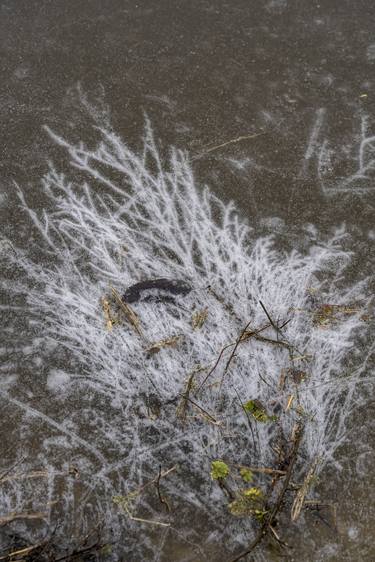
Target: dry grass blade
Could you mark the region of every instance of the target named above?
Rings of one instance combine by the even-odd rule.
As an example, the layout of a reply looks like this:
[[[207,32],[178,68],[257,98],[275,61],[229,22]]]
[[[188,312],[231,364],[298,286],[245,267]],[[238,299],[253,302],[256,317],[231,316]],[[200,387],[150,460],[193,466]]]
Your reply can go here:
[[[300,514],[304,504],[306,496],[308,492],[315,474],[320,459],[318,457],[313,463],[306,476],[304,481],[295,498],[292,505],[291,514],[291,520],[296,521]]]
[[[268,319],[272,326],[275,330],[278,334],[280,330],[278,326],[275,324],[261,300],[259,300],[259,304],[260,304]]]
[[[112,294],[121,309],[124,313],[128,321],[133,328],[140,337],[144,340],[144,336],[141,330],[140,326],[140,322],[138,317],[129,305],[122,300],[118,292],[112,287],[111,288]]]
[[[110,305],[109,301],[104,297],[101,298],[101,303],[105,320],[106,324],[107,331],[111,331],[115,322],[114,321],[111,314]]]
[[[30,479],[48,477],[51,473],[47,472],[49,471],[43,470],[39,470],[35,471],[32,471],[28,473],[14,474],[16,475],[10,476],[5,476],[0,479],[0,482],[8,482],[16,480],[19,480]],[[56,472],[58,473],[52,473],[55,476],[61,475],[65,475],[66,474],[64,473]],[[69,474],[67,473],[66,473],[67,476]]]
[[[186,416],[189,396],[194,384],[194,378],[197,371],[193,371],[190,375],[186,384],[186,387],[176,411],[176,416],[180,418],[180,419],[184,421],[186,420]]]
[[[22,512],[18,513],[10,513],[7,515],[0,517],[0,526],[7,524],[16,520],[27,520],[46,519],[48,516],[48,514],[43,512]]]
[[[165,523],[160,521],[154,520],[150,520],[132,516],[133,515],[128,514],[130,519],[133,521],[149,524],[158,526],[169,527],[171,526],[170,523]]]
[[[285,413],[286,412],[290,409],[293,402],[295,398],[295,396],[293,393],[291,396],[290,394],[287,405],[285,409]]]
[[[195,312],[192,317],[192,326],[193,330],[201,329],[205,322],[208,316],[208,308],[203,309],[203,310]]]
[[[252,472],[264,474],[273,475],[284,476],[287,472],[283,470],[274,469],[267,467],[251,467],[243,465],[235,465],[240,468],[244,468]]]
[[[182,337],[178,335],[170,338],[164,339],[154,343],[149,347],[148,347],[146,351],[151,354],[153,354],[157,353],[162,349],[166,347],[175,347]]]
[[[3,560],[9,561],[26,559],[25,558],[31,553],[41,547],[45,545],[48,541],[44,540],[43,541],[25,548],[10,552],[6,555],[0,556],[0,561]]]
[[[170,506],[166,498],[161,494],[160,487],[160,483],[162,472],[161,466],[159,466],[159,471],[157,479],[155,484],[157,491],[158,497],[161,504],[164,505],[167,511],[170,512],[171,510]]]

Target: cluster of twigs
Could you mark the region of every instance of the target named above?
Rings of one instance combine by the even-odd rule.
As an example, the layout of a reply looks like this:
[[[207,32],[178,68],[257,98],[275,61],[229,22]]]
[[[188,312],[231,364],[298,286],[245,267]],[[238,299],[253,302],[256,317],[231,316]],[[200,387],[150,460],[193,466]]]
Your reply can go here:
[[[189,540],[200,524],[188,526],[173,513],[177,502],[210,518],[210,523],[229,521],[221,540],[228,545],[240,542],[234,517],[242,511],[238,496],[242,490],[232,486],[233,473],[226,478],[227,468],[249,463],[259,479],[271,481],[263,495],[254,487],[244,491],[249,527],[259,533],[245,552],[251,552],[267,535],[281,543],[274,526],[290,503],[292,520],[296,520],[304,507],[314,508],[309,490],[323,465],[335,462],[334,454],[346,441],[345,427],[351,415],[355,388],[366,368],[371,353],[367,351],[349,384],[344,369],[350,348],[362,325],[359,313],[342,305],[361,299],[368,281],[359,281],[346,288],[342,284],[350,258],[345,227],[336,229],[329,237],[314,237],[314,253],[278,252],[271,237],[254,238],[251,227],[241,221],[234,204],[225,205],[211,191],[198,189],[186,154],[173,149],[167,162],[161,157],[150,124],[146,127],[143,150],[136,154],[113,131],[99,128],[100,141],[95,149],[81,142],[71,143],[49,131],[56,144],[65,150],[72,168],[60,172],[51,165],[43,183],[50,205],[40,215],[28,204],[21,188],[17,192],[22,206],[35,227],[41,259],[38,264],[25,254],[9,253],[8,262],[25,273],[27,281],[11,289],[12,295],[26,297],[36,333],[66,350],[74,364],[71,374],[69,360],[63,367],[69,395],[79,394],[80,399],[75,412],[76,431],[39,409],[25,398],[19,399],[2,390],[1,398],[28,415],[23,434],[32,436],[31,419],[61,434],[90,461],[90,484],[99,499],[92,511],[110,520],[114,510],[108,498],[117,493],[121,528],[121,509],[131,525],[161,525],[168,534],[173,527]],[[151,306],[134,301],[139,291],[133,291],[128,302],[121,296],[124,288],[153,276],[187,281],[193,288],[190,294],[183,285],[177,295],[187,295],[184,303]],[[191,479],[176,482],[178,470],[165,485],[161,480],[168,467],[186,460],[187,446],[192,450],[189,461]],[[207,461],[216,462],[225,459],[212,476],[231,502],[225,515],[208,477]],[[312,285],[333,304],[312,308],[306,290]],[[4,498],[18,514],[25,511],[25,501],[6,491]],[[129,539],[138,559],[144,559],[145,541],[133,536]],[[152,499],[142,495],[144,482],[152,479]],[[284,318],[277,322],[263,303],[282,313]],[[154,391],[160,404],[150,415],[149,406]],[[289,325],[290,308],[303,311]],[[222,143],[207,149],[210,154],[228,144]],[[349,388],[331,390],[338,380]],[[42,457],[50,464],[50,450],[45,450]]]
[[[100,531],[97,527],[88,534],[80,539],[75,547],[62,554],[60,542],[55,536],[55,532],[49,533],[46,538],[35,543],[24,546],[13,546],[8,548],[0,554],[0,562],[14,562],[18,561],[29,562],[93,562],[98,560],[98,554],[108,554],[111,550],[111,545],[102,541]],[[25,542],[17,537],[20,544]]]
[[[273,502],[266,501],[267,511],[263,514],[261,523],[255,538],[247,548],[230,561],[236,562],[242,559],[252,552],[269,533],[283,548],[288,545],[279,538],[274,526],[278,515],[284,505],[295,465],[298,460],[303,437],[305,422],[299,405],[297,404],[298,421],[295,422],[289,440],[289,451],[283,451],[283,464],[280,463],[280,454],[276,468],[263,468],[257,469],[273,476],[270,493],[270,500],[274,489],[278,486],[278,492]],[[249,329],[251,323],[250,321],[240,333],[236,341],[228,344],[222,348],[213,366],[208,372],[199,387],[197,393],[200,392],[217,367],[227,349],[233,348],[225,364],[220,384],[220,388],[234,358],[239,345],[253,339],[263,343],[282,347],[288,350],[291,366],[288,370],[293,372],[293,362],[295,351],[299,351],[284,337],[282,330],[290,322],[289,318],[279,326],[272,318],[262,301],[259,302],[269,322],[255,330]],[[306,496],[309,491],[318,462],[316,458],[308,472],[302,485],[298,487],[291,513],[291,518],[294,522],[299,516],[304,505]],[[222,478],[218,478],[218,483],[227,493],[232,500],[234,495]],[[276,339],[261,335],[271,327],[276,333]],[[295,395],[290,395],[285,411],[289,410]],[[191,376],[184,397],[186,403],[188,393],[191,388]],[[245,409],[251,431],[251,424],[248,414]],[[260,408],[264,407],[259,401],[253,400],[258,403]],[[286,382],[282,373],[282,385]],[[281,464],[283,471],[278,470]],[[240,405],[244,406],[239,398]],[[303,381],[302,376],[298,382]],[[252,471],[257,470],[252,467]]]
[[[0,552],[0,562],[14,562],[18,561],[29,562],[94,562],[97,558],[97,554],[111,551],[111,545],[102,540],[102,522],[98,523],[87,533],[75,542],[74,546],[69,549],[63,549],[57,536],[58,522],[53,529],[49,521],[49,511],[52,505],[58,502],[49,502],[44,511],[28,511],[8,513],[0,517],[0,532],[4,532],[11,544]],[[31,480],[43,478],[48,478],[49,474],[47,470],[35,470],[28,472],[14,473],[15,468],[22,464],[25,459],[23,457],[14,463],[0,475],[0,485],[17,480]],[[14,524],[25,522],[41,521],[46,527],[45,537],[35,542],[22,538],[22,535],[15,530]],[[72,476],[72,471],[77,470],[72,467],[71,472],[61,476]]]
[[[276,322],[266,308],[262,301],[258,301],[267,319],[266,323],[255,329],[251,327],[251,321],[241,330],[236,340],[224,345],[212,365],[196,367],[189,375],[184,388],[180,395],[176,412],[177,418],[186,424],[189,407],[193,408],[200,418],[217,426],[221,426],[220,414],[209,412],[202,400],[205,388],[220,364],[227,355],[218,386],[220,390],[233,362],[239,346],[254,340],[263,344],[280,347],[288,352],[290,365],[280,375],[279,387],[283,390],[287,382],[294,383],[294,393],[289,394],[284,413],[292,412],[296,414],[289,439],[284,438],[284,447],[276,451],[275,467],[251,467],[250,471],[270,476],[272,480],[264,505],[266,509],[263,513],[254,539],[245,550],[233,558],[230,562],[235,562],[247,556],[269,535],[282,547],[288,546],[280,537],[275,528],[278,516],[285,506],[288,492],[292,491],[295,495],[290,512],[291,521],[296,521],[304,507],[314,508],[324,504],[305,499],[311,489],[319,462],[319,458],[314,459],[307,471],[303,482],[299,485],[292,482],[295,467],[300,459],[307,416],[298,400],[298,387],[305,379],[305,373],[294,368],[295,359],[309,360],[310,355],[299,351],[285,336],[283,330],[292,319],[287,319],[281,323]],[[158,475],[150,482],[125,496],[118,496],[113,499],[131,520],[146,523],[168,527],[170,523],[136,517],[132,512],[133,501],[150,485],[155,484],[159,503],[170,513],[171,509],[169,502],[160,492],[160,479],[173,471],[176,467],[163,472],[160,466]],[[121,300],[117,292],[112,288],[112,294],[124,315],[125,320],[141,339],[147,343],[147,339],[140,328],[140,320],[130,305]],[[152,349],[156,352],[163,348],[176,345],[180,336],[154,343],[148,350]],[[233,310],[212,288],[208,287],[209,292],[238,323],[239,321]],[[201,328],[208,316],[208,308],[201,313],[194,313],[192,320],[193,328]],[[217,482],[231,502],[236,498],[236,494],[222,477],[218,477]],[[254,432],[248,411],[238,395],[239,404],[246,415],[255,445]],[[264,407],[259,400],[253,399],[254,406],[267,418]],[[104,316],[108,323],[108,309],[103,306]],[[270,330],[275,331],[275,337],[266,334]],[[203,374],[203,378],[198,384],[198,377]]]

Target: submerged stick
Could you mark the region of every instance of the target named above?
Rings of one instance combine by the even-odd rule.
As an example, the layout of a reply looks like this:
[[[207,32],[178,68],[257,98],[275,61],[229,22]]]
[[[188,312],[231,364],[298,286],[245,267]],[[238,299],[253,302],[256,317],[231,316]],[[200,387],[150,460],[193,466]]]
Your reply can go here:
[[[256,547],[264,538],[267,534],[276,516],[280,509],[292,475],[303,433],[304,427],[302,424],[298,423],[294,427],[293,432],[294,436],[293,441],[293,447],[290,456],[289,464],[283,483],[282,487],[274,505],[268,517],[266,517],[257,535],[248,548],[230,561],[231,562],[237,562],[252,552]]]
[[[193,371],[190,375],[186,384],[186,387],[176,411],[176,416],[180,418],[183,421],[187,420],[186,419],[186,415],[189,397],[190,397],[190,393],[192,389],[195,375],[198,371]]]
[[[166,510],[170,513],[171,509],[168,502],[165,497],[161,494],[160,487],[160,482],[162,474],[162,468],[160,464],[159,469],[159,471],[157,479],[155,484],[157,491],[158,497],[161,504],[165,506]]]
[[[23,512],[19,513],[11,513],[7,515],[0,517],[0,526],[4,525],[17,520],[28,520],[43,519],[47,519],[49,513],[43,512]]]

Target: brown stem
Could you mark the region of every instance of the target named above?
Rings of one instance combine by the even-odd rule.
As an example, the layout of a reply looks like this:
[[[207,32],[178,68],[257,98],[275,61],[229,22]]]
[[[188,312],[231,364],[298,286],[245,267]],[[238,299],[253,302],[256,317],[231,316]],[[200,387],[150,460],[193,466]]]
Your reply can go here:
[[[274,520],[282,505],[286,491],[287,491],[297,457],[298,451],[301,441],[303,433],[303,424],[297,423],[294,427],[293,434],[294,434],[292,451],[291,451],[289,464],[283,483],[282,487],[274,505],[269,515],[265,519],[257,535],[248,548],[230,561],[231,562],[237,562],[252,552],[256,546],[260,543],[267,534]]]

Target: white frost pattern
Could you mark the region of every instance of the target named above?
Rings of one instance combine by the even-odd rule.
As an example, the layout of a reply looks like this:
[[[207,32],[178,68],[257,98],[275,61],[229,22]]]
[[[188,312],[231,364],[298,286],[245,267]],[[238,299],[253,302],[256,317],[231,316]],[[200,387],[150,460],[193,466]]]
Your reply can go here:
[[[249,321],[249,330],[262,328],[268,321],[259,301],[263,302],[271,316],[282,323],[290,318],[281,337],[294,345],[293,364],[308,375],[298,388],[299,403],[307,417],[300,474],[316,458],[321,457],[320,471],[335,461],[335,452],[346,440],[346,422],[350,418],[356,384],[366,372],[366,357],[357,358],[352,347],[366,328],[361,316],[366,305],[366,281],[347,287],[343,281],[351,253],[345,250],[346,229],[338,229],[329,241],[316,243],[307,256],[294,251],[288,254],[276,249],[272,237],[254,238],[251,228],[241,221],[233,204],[224,204],[208,189],[197,188],[186,153],[172,149],[169,160],[162,159],[148,123],[141,155],[131,150],[113,131],[100,129],[101,141],[95,149],[70,143],[49,131],[53,139],[68,152],[72,166],[66,175],[52,167],[42,183],[51,205],[39,214],[28,206],[24,192],[18,191],[23,206],[35,226],[45,258],[43,265],[18,252],[17,263],[26,273],[27,300],[34,328],[45,341],[51,340],[67,350],[68,363],[59,380],[68,381],[72,398],[81,395],[82,405],[73,404],[65,421],[60,423],[4,391],[1,396],[26,411],[29,419],[39,418],[61,435],[58,447],[77,447],[90,483],[76,510],[81,514],[88,505],[86,529],[95,512],[114,521],[112,495],[126,494],[156,476],[160,464],[164,470],[178,463],[180,470],[164,480],[164,493],[177,508],[168,518],[152,496],[138,499],[142,518],[171,522],[166,532],[177,533],[193,544],[203,540],[187,521],[189,512],[210,528],[217,526],[231,549],[251,536],[251,524],[225,513],[225,499],[210,482],[210,461],[218,458],[237,465],[268,466],[275,462],[272,444],[281,433],[287,436],[299,414],[292,409],[284,411],[290,395],[298,392],[296,386],[279,387],[281,372],[290,366],[291,352],[287,347],[253,339],[241,343],[226,370],[233,346],[224,352],[222,359],[198,392],[225,345],[236,341]],[[187,281],[193,288],[189,295],[171,302],[139,302],[132,305],[140,321],[143,338],[125,321],[108,332],[100,300],[114,288],[119,292],[141,280],[160,277]],[[165,535],[159,545],[146,524],[144,541],[136,540],[140,524],[122,517],[117,524],[126,528],[126,548],[132,548],[133,559],[156,559],[165,542]],[[324,329],[315,322],[315,299],[340,306],[356,303],[357,310]],[[239,403],[256,398],[279,416],[276,424],[254,424],[252,433]],[[185,424],[175,415],[189,376],[194,371],[196,384],[190,398],[207,413],[188,401]],[[23,496],[15,486],[3,500],[10,510],[19,509]],[[177,345],[165,347],[155,354],[146,353],[151,344],[178,335]],[[200,330],[192,328],[192,314],[207,309],[207,318]],[[261,335],[276,341],[279,336],[270,325]],[[56,437],[45,442],[47,463],[49,447],[56,447]],[[68,490],[64,501],[68,504],[74,493]]]
[[[342,194],[365,195],[374,192],[375,186],[374,182],[375,162],[375,136],[371,132],[369,116],[362,116],[361,120],[359,140],[355,139],[350,145],[333,147],[327,138],[323,138],[320,143],[313,145],[314,152],[306,150],[306,158],[310,159],[315,155],[317,162],[317,172],[323,194],[328,196]],[[324,117],[324,113],[317,113],[314,129],[317,133],[316,142],[321,132]]]

